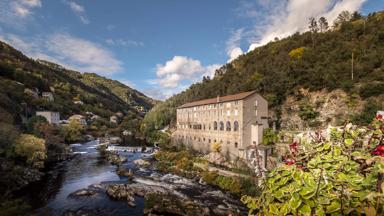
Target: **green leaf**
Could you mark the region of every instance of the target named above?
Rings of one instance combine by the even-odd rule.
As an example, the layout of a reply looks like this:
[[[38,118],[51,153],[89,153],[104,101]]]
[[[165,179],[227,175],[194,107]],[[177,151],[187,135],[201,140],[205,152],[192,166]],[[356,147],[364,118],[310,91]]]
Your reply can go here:
[[[299,192],[301,196],[305,196],[309,194],[314,192],[316,188],[312,187],[304,187],[304,188],[300,190],[302,191]]]
[[[332,201],[330,205],[326,207],[326,213],[329,214],[340,210],[341,206],[339,202],[337,201]]]
[[[293,195],[289,202],[289,207],[290,205],[291,209],[295,210],[301,205],[302,201],[296,193],[294,194]]]
[[[316,216],[325,216],[325,213],[322,207],[318,206],[320,207],[316,208],[315,213]]]
[[[299,212],[303,215],[310,215],[311,213],[311,208],[307,205],[303,205],[299,210]]]
[[[289,207],[288,203],[286,203],[281,207],[280,212],[281,215],[286,215],[290,213],[290,205]]]
[[[326,143],[324,146],[324,150],[329,150],[331,146],[331,144],[330,143]]]
[[[349,146],[353,144],[354,142],[354,140],[349,138],[350,139],[346,139],[345,138],[344,143]]]

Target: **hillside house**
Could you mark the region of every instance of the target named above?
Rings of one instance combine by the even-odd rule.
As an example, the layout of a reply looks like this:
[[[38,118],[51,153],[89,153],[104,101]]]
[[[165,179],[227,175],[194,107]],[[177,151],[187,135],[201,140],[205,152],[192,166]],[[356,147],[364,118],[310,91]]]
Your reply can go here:
[[[52,92],[42,92],[42,98],[50,102],[54,101],[54,97]]]
[[[118,117],[114,115],[110,117],[110,122],[113,123],[117,124],[118,122]]]
[[[264,98],[254,91],[237,94],[202,100],[187,103],[177,108],[177,129],[172,135],[172,140],[177,143],[184,144],[207,154],[210,150],[211,144],[216,143],[221,143],[222,150],[222,154],[228,156],[232,159],[238,158],[247,158],[246,149],[250,146],[261,145],[264,128],[268,128],[268,103]]]
[[[37,111],[36,114],[36,116],[40,116],[45,117],[50,124],[59,124],[60,122],[60,116],[59,112],[45,111]]]

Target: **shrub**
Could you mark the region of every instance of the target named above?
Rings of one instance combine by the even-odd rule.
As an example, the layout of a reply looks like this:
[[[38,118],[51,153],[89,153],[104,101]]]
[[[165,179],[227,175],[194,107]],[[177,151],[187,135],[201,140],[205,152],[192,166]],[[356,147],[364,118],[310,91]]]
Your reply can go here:
[[[361,97],[366,98],[374,96],[378,96],[379,95],[384,94],[384,83],[378,83],[374,84],[372,83],[368,83],[370,84],[366,84],[360,91],[360,93]]]
[[[270,128],[268,128],[263,131],[263,137],[262,141],[264,145],[270,145],[276,143],[278,138],[277,134]]]
[[[294,49],[290,51],[288,55],[289,55],[290,58],[294,60],[298,60],[302,59],[303,54],[305,50],[305,48],[304,47],[300,47],[295,49]]]
[[[311,145],[302,148],[296,144],[286,160],[286,165],[273,169],[269,174],[262,188],[262,193],[258,198],[243,196],[241,200],[250,209],[249,215],[334,215],[382,215],[384,198],[383,190],[384,162],[384,121],[382,116],[378,116],[369,128],[349,126],[341,130],[332,129],[329,141],[321,138],[312,141]]]
[[[211,150],[214,152],[220,153],[222,149],[221,144],[217,142],[213,143],[211,146]]]
[[[43,168],[44,166],[44,160],[46,159],[46,155],[45,140],[34,136],[29,134],[21,134],[15,141],[14,147],[15,153],[18,156],[26,158],[26,163],[31,166],[35,168]]]

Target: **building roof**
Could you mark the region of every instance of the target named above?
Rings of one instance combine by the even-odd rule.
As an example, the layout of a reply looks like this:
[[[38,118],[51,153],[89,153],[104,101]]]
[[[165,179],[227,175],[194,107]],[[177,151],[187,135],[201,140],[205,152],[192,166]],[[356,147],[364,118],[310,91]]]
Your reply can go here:
[[[215,98],[206,99],[192,102],[184,104],[178,107],[179,108],[186,108],[191,107],[217,103],[224,102],[232,101],[236,100],[240,100],[244,99],[249,96],[257,92],[255,91],[250,91],[248,92],[244,92],[236,94],[223,96],[219,96]]]

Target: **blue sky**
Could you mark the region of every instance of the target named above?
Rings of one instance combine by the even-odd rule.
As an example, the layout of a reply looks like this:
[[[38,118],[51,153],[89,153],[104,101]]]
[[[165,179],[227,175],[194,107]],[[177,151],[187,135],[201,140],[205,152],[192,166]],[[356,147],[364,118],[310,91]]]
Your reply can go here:
[[[384,9],[384,0],[195,0],[191,1],[181,0],[54,0],[0,0],[0,39],[9,43],[30,57],[50,60],[82,72],[94,72],[107,77],[118,80],[149,95],[158,99],[164,99],[188,87],[191,83],[200,81],[203,76],[212,75],[217,68],[253,48],[267,43],[275,37],[285,37],[297,31],[306,31],[308,18],[324,16],[331,22],[342,10],[360,11],[364,14]]]

